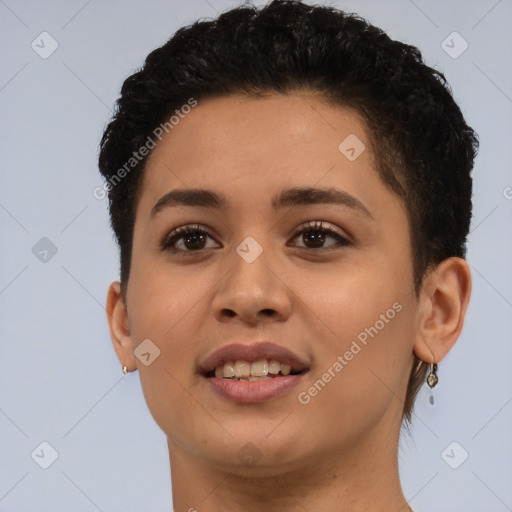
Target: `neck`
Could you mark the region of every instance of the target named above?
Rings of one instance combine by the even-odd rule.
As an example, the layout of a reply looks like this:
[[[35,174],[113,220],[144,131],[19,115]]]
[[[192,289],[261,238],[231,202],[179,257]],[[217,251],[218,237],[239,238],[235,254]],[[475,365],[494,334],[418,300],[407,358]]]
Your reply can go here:
[[[169,449],[174,506],[175,512],[227,512],[243,510],[258,512],[277,510],[284,512],[302,510],[321,510],[325,512],[407,512],[411,510],[404,497],[400,486],[397,457],[398,437],[392,442],[380,439],[356,445],[351,449],[320,454],[280,467],[227,467],[223,467],[192,454],[169,440]]]

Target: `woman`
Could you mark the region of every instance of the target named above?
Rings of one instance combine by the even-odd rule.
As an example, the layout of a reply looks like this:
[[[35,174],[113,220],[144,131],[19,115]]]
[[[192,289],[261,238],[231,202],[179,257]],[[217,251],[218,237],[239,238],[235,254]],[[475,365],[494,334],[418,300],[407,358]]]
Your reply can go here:
[[[470,270],[463,256],[471,215],[471,172],[478,142],[454,101],[441,74],[425,65],[417,48],[397,42],[363,20],[334,9],[285,0],[272,2],[262,9],[245,6],[179,30],[170,41],[147,57],[144,67],[124,82],[115,117],[106,129],[101,145],[100,166],[109,195],[111,220],[121,252],[121,280],[110,287],[106,305],[112,341],[124,372],[138,370],[149,410],[168,438],[174,505],[176,511],[279,510],[371,511],[412,510],[402,494],[396,456],[401,425],[410,421],[414,399],[423,381],[437,385],[437,366],[459,338],[471,290]]]

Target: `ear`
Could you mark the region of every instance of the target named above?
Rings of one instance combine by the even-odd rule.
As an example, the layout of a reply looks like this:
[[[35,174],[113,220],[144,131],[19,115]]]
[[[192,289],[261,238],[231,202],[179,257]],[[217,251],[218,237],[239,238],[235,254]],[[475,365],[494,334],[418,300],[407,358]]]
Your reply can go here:
[[[136,369],[136,361],[134,356],[132,339],[130,334],[127,311],[122,295],[121,290],[120,283],[116,281],[111,284],[108,291],[106,308],[110,334],[113,346],[121,365],[127,367],[130,372]]]
[[[471,275],[469,266],[463,258],[453,257],[442,261],[437,267],[424,278],[420,293],[420,312],[418,330],[418,336],[414,344],[414,352],[422,360],[429,364],[441,361],[454,345],[461,332],[471,292]]]

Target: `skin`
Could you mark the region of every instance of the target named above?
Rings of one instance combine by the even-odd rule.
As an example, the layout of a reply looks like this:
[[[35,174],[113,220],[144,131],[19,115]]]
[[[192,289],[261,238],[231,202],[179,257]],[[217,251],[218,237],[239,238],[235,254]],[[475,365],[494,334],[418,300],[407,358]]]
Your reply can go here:
[[[397,458],[398,442],[408,378],[415,354],[428,363],[441,361],[459,337],[470,295],[471,281],[468,264],[461,258],[448,258],[427,275],[418,298],[414,293],[408,216],[399,198],[379,180],[364,122],[354,111],[327,103],[310,92],[262,97],[231,96],[201,101],[154,149],[148,161],[136,212],[131,269],[125,304],[117,281],[108,289],[107,310],[113,345],[121,363],[131,371],[138,368],[148,408],[168,438],[175,511],[308,510],[367,512],[410,510],[400,488]],[[204,356],[229,343],[269,340],[287,348],[307,361],[310,369],[299,388],[265,403],[237,404],[213,393],[197,369]],[[332,187],[346,191],[364,204],[372,218],[348,206],[328,204],[298,205],[273,212],[270,198],[290,187]],[[322,390],[305,405],[298,401],[297,394],[308,389],[348,350],[358,334],[374,324],[397,301],[403,307]],[[194,206],[172,206],[151,217],[151,209],[164,194],[176,188],[205,188],[224,194],[231,205],[226,211]],[[182,237],[174,244],[189,254],[161,250],[159,244],[173,228],[194,223],[211,229],[213,238],[208,237],[198,256]],[[333,250],[323,252],[312,243],[312,234],[295,236],[305,222],[318,220],[350,240],[350,245],[340,245],[328,234],[323,245]],[[367,147],[355,161],[349,161],[337,147],[350,134],[355,134]],[[134,349],[148,337],[160,349],[160,356],[147,366],[134,356]],[[248,235],[254,238],[264,251],[253,263],[247,263],[235,250]],[[244,464],[237,454],[250,440],[261,457],[252,467]]]

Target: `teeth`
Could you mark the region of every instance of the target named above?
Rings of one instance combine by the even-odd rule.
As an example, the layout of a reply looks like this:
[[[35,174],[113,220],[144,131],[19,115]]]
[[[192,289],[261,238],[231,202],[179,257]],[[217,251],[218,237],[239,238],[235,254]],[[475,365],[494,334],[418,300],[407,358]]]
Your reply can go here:
[[[277,375],[280,373],[284,376],[291,374],[291,366],[273,359],[269,361],[264,359],[251,363],[243,360],[231,361],[215,368],[215,377],[220,378],[232,378],[251,381],[258,380],[266,380],[272,378],[268,375]]]
[[[234,377],[235,375],[235,363],[233,362],[229,362],[225,364],[223,368],[223,377],[227,378]]]
[[[280,367],[282,375],[289,375],[291,371],[291,366],[286,364],[281,363]]]
[[[259,376],[257,377],[269,375],[268,374],[268,365],[267,360],[261,360],[259,361],[253,362],[251,365],[251,376]]]
[[[249,363],[245,361],[236,361],[235,364],[235,376],[238,377],[249,377],[251,374],[251,363]]]
[[[271,374],[278,374],[280,371],[281,364],[277,361],[275,360],[271,360],[269,361],[269,365],[268,372]]]

